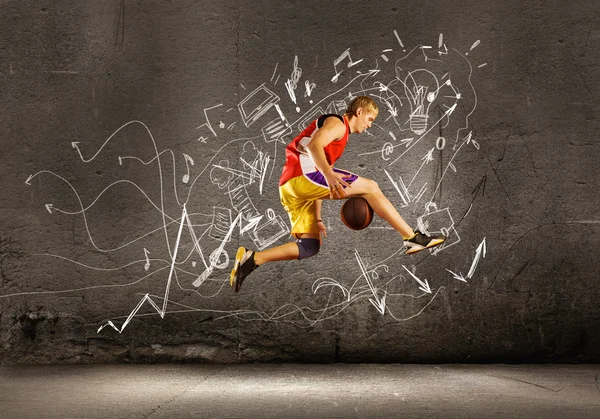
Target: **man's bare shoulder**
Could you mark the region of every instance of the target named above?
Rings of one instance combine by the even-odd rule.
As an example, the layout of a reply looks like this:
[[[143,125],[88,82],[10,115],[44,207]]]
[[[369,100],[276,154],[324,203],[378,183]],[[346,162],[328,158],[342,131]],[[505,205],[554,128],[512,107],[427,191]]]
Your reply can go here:
[[[346,126],[338,117],[334,116],[328,116],[323,122],[322,129],[333,135],[337,138],[341,137],[345,134],[346,130]]]

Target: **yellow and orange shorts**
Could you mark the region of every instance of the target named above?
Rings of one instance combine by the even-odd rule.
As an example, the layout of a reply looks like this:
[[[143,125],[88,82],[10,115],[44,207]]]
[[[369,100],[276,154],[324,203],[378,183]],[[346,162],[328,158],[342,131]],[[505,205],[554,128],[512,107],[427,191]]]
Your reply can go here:
[[[287,181],[279,187],[280,200],[290,219],[291,227],[291,235],[297,238],[296,234],[309,233],[319,233],[318,225],[315,207],[316,200],[329,198],[330,194],[329,188],[323,175],[319,172],[313,172],[295,177]],[[344,180],[350,184],[356,180],[358,176],[349,172],[334,168],[335,172],[344,174],[348,176]]]

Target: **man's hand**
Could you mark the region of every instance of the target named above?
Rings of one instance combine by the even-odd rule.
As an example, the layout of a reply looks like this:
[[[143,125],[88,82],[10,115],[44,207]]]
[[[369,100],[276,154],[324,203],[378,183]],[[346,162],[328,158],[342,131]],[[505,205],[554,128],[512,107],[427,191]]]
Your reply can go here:
[[[352,177],[352,175],[345,175],[341,173],[337,173],[332,170],[328,174],[324,174],[326,180],[329,187],[330,197],[332,199],[340,199],[345,198],[346,195],[344,190],[344,186],[348,187],[351,186],[349,183],[344,180],[345,179]]]
[[[320,234],[320,241],[322,244],[323,237],[324,239],[327,235],[326,228],[325,224],[321,221],[318,221],[318,226]]]

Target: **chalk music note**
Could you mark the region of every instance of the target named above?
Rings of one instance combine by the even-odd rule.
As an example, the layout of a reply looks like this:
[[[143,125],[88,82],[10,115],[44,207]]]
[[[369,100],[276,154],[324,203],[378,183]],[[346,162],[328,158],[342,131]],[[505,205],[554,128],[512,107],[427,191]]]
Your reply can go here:
[[[188,155],[184,153],[183,153],[185,160],[186,164],[186,168],[187,172],[183,177],[182,179],[183,183],[188,183],[190,175],[189,177],[189,174],[190,170],[188,162],[188,160],[191,165],[194,165],[194,162],[192,158]]]
[[[313,90],[314,89],[316,88],[316,83],[312,83],[307,80],[305,82],[305,92],[304,97],[308,96],[310,97]]]
[[[334,69],[336,73],[332,79],[331,81],[335,83],[337,82],[339,76],[343,71],[338,72],[337,66],[342,63],[345,59],[348,59],[347,69],[363,61],[363,59],[356,61],[352,61],[352,59],[349,52],[350,48],[348,48],[333,62],[334,66]]]
[[[146,257],[146,262],[144,266],[144,270],[147,271],[149,269],[150,265],[150,261],[148,257],[148,256],[150,252],[145,248],[144,247],[145,259]]]

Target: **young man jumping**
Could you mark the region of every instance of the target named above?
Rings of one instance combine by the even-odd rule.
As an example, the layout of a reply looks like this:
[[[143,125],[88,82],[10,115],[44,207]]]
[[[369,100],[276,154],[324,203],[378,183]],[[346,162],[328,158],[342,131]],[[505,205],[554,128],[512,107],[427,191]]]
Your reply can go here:
[[[361,133],[371,126],[378,114],[378,106],[369,96],[359,96],[352,101],[343,116],[332,114],[323,115],[314,121],[297,136],[286,148],[286,160],[279,183],[281,203],[289,216],[292,228],[290,233],[298,240],[260,251],[251,251],[242,246],[238,248],[234,265],[230,275],[230,285],[238,292],[245,278],[259,266],[272,261],[303,259],[316,255],[319,251],[321,242],[321,235],[326,236],[326,228],[321,219],[321,199],[347,199],[353,197],[365,198],[376,214],[385,220],[401,234],[408,249],[406,253],[410,254],[439,245],[446,239],[442,236],[429,236],[417,231],[413,231],[382,192],[376,182],[333,167],[334,163],[341,157],[351,133]]]

